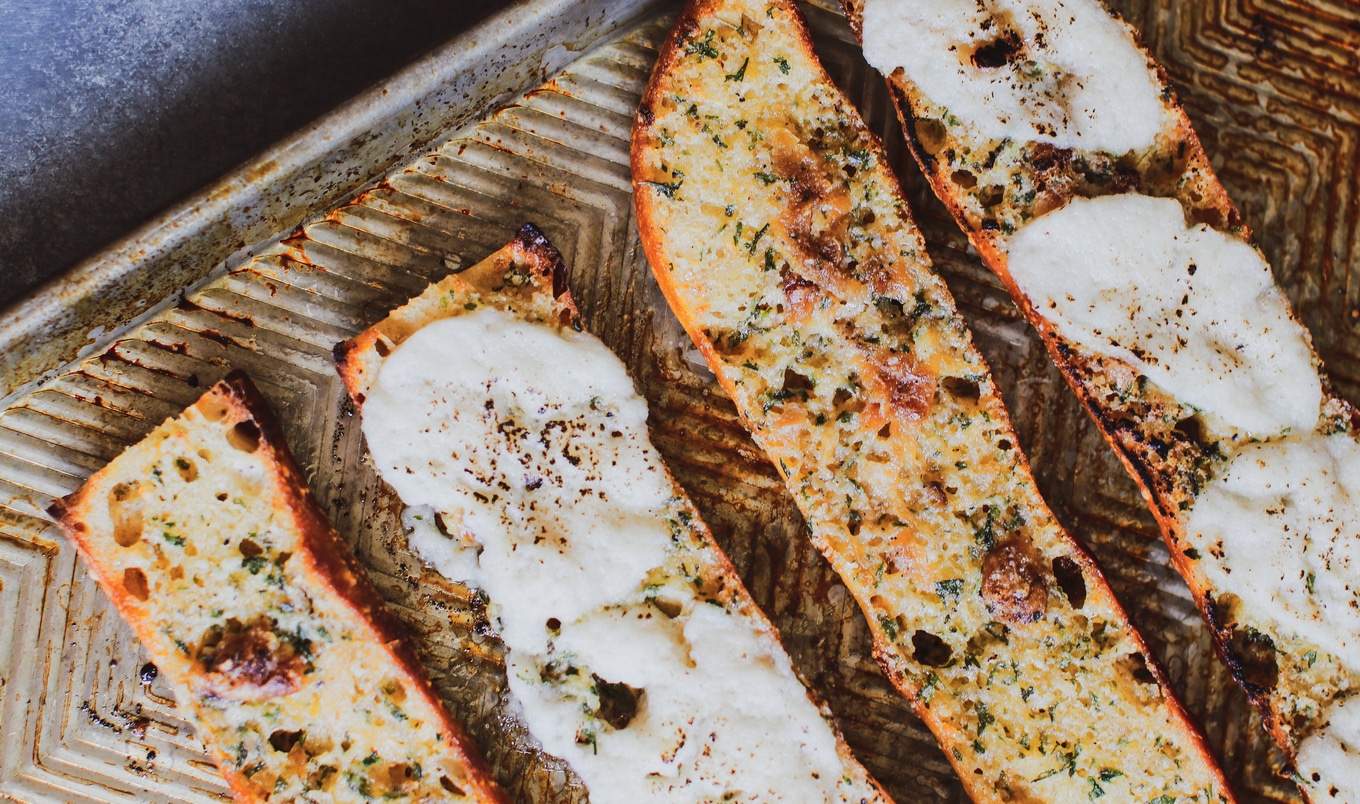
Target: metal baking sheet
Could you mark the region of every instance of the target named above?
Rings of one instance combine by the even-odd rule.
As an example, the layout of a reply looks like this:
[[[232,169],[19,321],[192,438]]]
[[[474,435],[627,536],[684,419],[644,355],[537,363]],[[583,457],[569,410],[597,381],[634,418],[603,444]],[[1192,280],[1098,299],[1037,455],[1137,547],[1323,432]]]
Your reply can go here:
[[[365,460],[356,421],[332,367],[329,350],[446,272],[498,249],[526,220],[538,224],[564,253],[587,327],[618,351],[651,404],[653,439],[780,630],[798,667],[831,704],[855,752],[900,802],[966,800],[942,753],[870,659],[868,632],[846,591],[807,540],[792,501],[692,352],[657,291],[637,244],[626,149],[632,114],[675,6],[648,0],[578,3],[562,0],[519,4],[300,134],[0,318],[0,799],[37,802],[224,801],[226,789],[131,634],[41,510],[232,368],[248,369],[275,407],[317,495],[414,635],[441,693],[472,732],[517,801],[583,801],[569,770],[530,751],[506,706],[499,648],[466,591],[433,576],[406,552],[396,505]],[[1115,0],[1171,74],[1219,171],[1309,327],[1341,394],[1360,402],[1360,282],[1360,158],[1360,7],[1337,0]],[[881,80],[866,67],[833,3],[805,5],[821,58],[882,137],[900,170],[927,240],[997,376],[1045,495],[1069,529],[1090,544],[1246,802],[1298,800],[1243,696],[1227,678],[1136,489],[1050,365],[1042,347],[909,164]]]

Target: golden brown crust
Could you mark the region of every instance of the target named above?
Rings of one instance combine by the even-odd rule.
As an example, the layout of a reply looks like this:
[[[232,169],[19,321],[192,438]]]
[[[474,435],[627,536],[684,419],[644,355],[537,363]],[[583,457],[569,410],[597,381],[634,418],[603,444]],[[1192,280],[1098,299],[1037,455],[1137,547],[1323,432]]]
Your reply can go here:
[[[1008,232],[990,228],[967,208],[968,190],[962,187],[941,154],[951,153],[959,144],[934,121],[922,116],[921,96],[900,72],[885,78],[909,146],[937,197],[945,204],[977,250],[985,265],[999,278],[1028,321],[1036,328],[1056,366],[1138,485],[1168,544],[1173,566],[1182,575],[1213,634],[1216,651],[1258,709],[1268,730],[1292,764],[1298,744],[1280,700],[1272,696],[1272,685],[1264,685],[1251,651],[1242,649],[1243,635],[1231,618],[1218,611],[1206,577],[1190,554],[1184,513],[1204,476],[1196,437],[1152,424],[1155,419],[1105,404],[1099,377],[1104,370],[1100,359],[1068,344],[1021,290],[1008,269],[1005,241]],[[1173,92],[1166,71],[1149,56],[1176,122],[1151,153],[1106,189],[1068,180],[1044,208],[1035,208],[1035,215],[1062,205],[1071,197],[1090,197],[1115,192],[1136,192],[1177,199],[1186,212],[1188,220],[1232,233],[1250,243],[1251,232],[1213,170],[1195,130]],[[863,0],[840,0],[853,32],[862,41]],[[1327,402],[1353,421],[1355,416],[1349,404],[1333,396]],[[1024,169],[1043,180],[1046,166],[1035,166],[1032,157]],[[1162,159],[1175,168],[1159,173],[1149,166]],[[921,127],[933,128],[934,144],[921,136]],[[999,206],[1008,208],[1013,200],[1008,196]]]
[[[511,243],[464,271],[446,277],[372,327],[334,349],[338,369],[357,408],[363,409],[364,395],[388,353],[422,326],[440,319],[465,313],[465,304],[488,305],[533,322],[580,331],[579,316],[568,286],[566,266],[560,255],[537,228],[527,223]],[[709,598],[749,617],[784,651],[780,635],[746,590],[735,567],[716,541],[682,487],[671,478],[674,494],[688,514],[685,526],[702,548],[703,564],[698,585]],[[824,702],[800,675],[809,697],[829,721],[836,738],[838,754],[843,763],[863,774]],[[518,268],[527,281],[520,283],[506,282],[506,275]],[[892,801],[873,778],[868,779],[884,803]]]
[[[353,619],[356,632],[384,650],[405,688],[422,697],[439,719],[438,730],[449,754],[468,772],[459,785],[475,801],[509,804],[476,748],[439,699],[399,621],[387,609],[372,582],[320,508],[287,447],[281,430],[266,402],[244,372],[234,371],[206,392],[194,408],[220,407],[227,419],[251,426],[267,468],[270,482],[278,489],[290,521],[285,525],[298,535],[297,547],[289,559],[290,570],[301,570],[314,596],[333,595]],[[94,533],[87,521],[100,477],[104,470],[71,495],[53,503],[48,511],[78,546],[94,577],[146,646],[156,645],[155,623],[111,569],[99,540],[108,535]],[[187,679],[180,662],[153,652],[153,659],[180,689],[195,689],[219,697],[255,697],[249,687],[263,687],[258,694],[267,699],[297,691],[297,667],[288,670],[289,680],[280,685],[278,668],[270,668],[264,678],[247,680],[245,692],[221,689],[211,672]],[[265,801],[271,799],[224,750],[226,742],[210,734],[200,734],[238,801]],[[253,625],[242,639],[247,648],[263,639]],[[180,702],[197,709],[200,701]],[[242,664],[234,662],[238,675]]]
[[[707,114],[722,111],[713,107],[719,100],[705,93],[703,80],[680,69],[687,57],[703,63],[701,44],[707,31],[726,25],[736,27],[746,10],[737,3],[720,0],[695,0],[686,6],[661,50],[660,57],[644,95],[635,121],[631,150],[640,237],[660,287],[679,320],[714,369],[720,383],[734,400],[747,426],[769,453],[799,500],[813,533],[813,538],[847,582],[865,610],[874,639],[876,656],[893,682],[909,700],[946,749],[947,756],[976,800],[999,800],[991,778],[981,779],[963,753],[976,735],[963,720],[946,716],[922,698],[921,666],[936,667],[949,663],[948,649],[936,636],[919,630],[914,638],[915,666],[884,623],[883,608],[872,604],[862,584],[857,585],[856,575],[863,572],[852,555],[855,532],[852,527],[849,540],[835,531],[846,525],[825,522],[804,500],[808,488],[805,475],[796,465],[801,457],[799,449],[783,449],[784,436],[776,431],[785,426],[769,417],[769,401],[788,398],[809,388],[810,383],[788,369],[780,396],[771,397],[768,392],[758,398],[767,400],[763,410],[750,386],[751,375],[742,373],[741,361],[748,355],[761,355],[770,346],[766,340],[753,347],[734,347],[733,340],[744,344],[748,333],[743,330],[735,340],[712,328],[714,317],[706,317],[711,305],[709,296],[716,293],[715,286],[722,282],[717,273],[703,270],[694,260],[682,261],[671,249],[689,247],[685,238],[698,239],[718,252],[724,247],[706,239],[712,228],[699,235],[687,229],[683,235],[676,235],[678,223],[661,208],[686,193],[692,180],[699,183],[695,192],[703,201],[694,201],[721,211],[723,191],[736,202],[736,210],[742,212],[740,199],[752,197],[738,179],[732,179],[733,186],[712,193],[711,177],[686,175],[680,184],[674,182],[675,173],[660,174],[659,165],[674,166],[683,160],[672,152],[660,153],[667,136],[681,142],[675,109],[701,97],[710,105],[700,107],[694,120],[707,119],[702,132],[712,133],[714,142],[722,149],[721,138],[733,136],[722,125],[721,115]],[[940,384],[968,385],[937,371],[897,357],[877,354],[873,348],[858,347],[866,350],[856,355],[865,367],[860,377],[876,376],[877,393],[870,397],[884,400],[884,418],[875,419],[875,425],[861,428],[860,433],[874,433],[886,420],[895,434],[900,424],[907,431],[926,414],[932,394],[956,395],[957,388],[939,389]],[[782,248],[801,254],[806,261],[845,265],[844,250],[819,244],[807,249],[809,231],[787,223],[799,215],[798,204],[835,204],[835,200],[805,178],[801,167],[775,153],[771,155],[773,177],[789,181],[794,199],[773,225],[771,238],[781,234],[780,227],[786,227],[787,237],[774,241],[775,252],[783,256]],[[1047,604],[1035,588],[1038,575],[1048,579],[1047,568],[1039,568],[1038,562],[1021,560],[1030,553],[1017,545],[1013,562],[998,553],[993,563],[996,581],[992,590],[999,598],[1009,596],[1009,605],[1000,605],[1011,618],[1019,629]],[[784,303],[782,313],[795,322],[794,329],[807,335],[813,331],[808,310],[823,296],[852,295],[860,290],[854,284],[826,267],[797,267],[790,277],[787,264],[782,284]],[[1120,620],[1127,623],[1127,616],[1114,600],[1093,559],[1081,545],[1063,534],[1069,553],[1054,563],[1054,582],[1063,589],[1063,597],[1086,602],[1088,591],[1092,599],[1103,599]],[[1231,795],[1198,731],[1192,726],[1181,704],[1171,695],[1167,695],[1163,704],[1179,735],[1215,784],[1225,800]],[[865,284],[876,292],[869,294],[870,302],[880,294],[909,293],[914,281],[887,264],[873,265],[863,252],[856,252],[857,267]],[[765,4],[793,22],[782,32],[812,65],[817,81],[828,87],[832,84],[813,57],[810,38],[793,3],[771,2]],[[1138,646],[1136,652],[1149,659],[1143,671],[1169,692],[1165,675],[1139,634],[1128,629],[1129,644]],[[902,194],[890,170],[877,171],[875,179],[893,198],[901,200]],[[1009,420],[996,399],[995,409],[987,408],[995,431],[1010,432]],[[741,116],[755,120],[762,114],[760,101],[749,92],[744,96]],[[759,261],[754,248],[749,257],[741,257],[720,269],[731,274],[747,271],[746,265]],[[728,162],[726,176],[737,175],[724,151],[707,150],[684,166],[687,174],[691,164],[721,155]],[[851,148],[865,147],[881,155],[881,148],[866,130]],[[731,75],[746,53],[736,44],[736,54],[716,75]],[[1022,455],[1014,454],[1014,477],[1029,477],[1028,463]],[[891,631],[899,633],[914,626],[899,619]],[[714,61],[722,50],[718,39],[711,39]],[[690,149],[701,147],[697,137],[683,141]],[[992,404],[994,392],[983,392],[983,405]],[[755,293],[752,286],[734,294],[742,298]],[[671,128],[662,128],[661,120],[670,113]],[[906,549],[903,561],[909,564],[914,553]],[[973,404],[977,403],[977,382],[973,383]],[[759,24],[770,24],[753,13]],[[736,125],[745,132],[744,119]],[[886,216],[879,211],[878,220],[882,223]],[[765,270],[777,267],[767,261]],[[939,490],[941,504],[947,496]],[[765,33],[758,33],[763,47]],[[798,384],[787,382],[791,375]],[[727,206],[729,218],[734,206]],[[714,256],[698,262],[717,260]],[[919,235],[910,235],[919,244]],[[781,103],[792,103],[781,96]],[[761,226],[758,218],[752,226]],[[772,183],[758,176],[768,186]],[[851,192],[863,189],[856,185]],[[817,138],[825,133],[818,129]],[[808,460],[819,460],[814,454]],[[749,303],[759,300],[754,295]],[[793,468],[785,467],[786,459]],[[724,315],[732,315],[724,307]],[[772,139],[765,130],[766,140]],[[762,246],[772,241],[764,239]]]

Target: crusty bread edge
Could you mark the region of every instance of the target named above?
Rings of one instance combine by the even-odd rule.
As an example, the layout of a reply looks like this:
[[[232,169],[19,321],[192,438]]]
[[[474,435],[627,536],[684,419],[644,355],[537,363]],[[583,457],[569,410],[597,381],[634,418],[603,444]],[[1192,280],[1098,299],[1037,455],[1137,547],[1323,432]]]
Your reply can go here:
[[[491,804],[509,804],[509,800],[494,781],[477,748],[440,700],[400,622],[388,611],[374,585],[320,507],[288,449],[280,427],[269,406],[244,371],[236,370],[226,376],[201,396],[199,402],[215,395],[227,404],[234,419],[253,422],[261,432],[259,444],[299,538],[299,551],[294,554],[294,562],[301,560],[315,581],[331,590],[368,631],[367,637],[382,645],[407,686],[425,699],[437,714],[446,743],[468,771],[464,792],[477,800]],[[53,502],[47,511],[76,544],[91,572],[120,613],[131,607],[126,592],[107,575],[105,566],[95,560],[89,533],[80,513],[106,467],[75,492]],[[264,801],[249,782],[214,745],[207,746],[237,801]],[[147,619],[125,617],[145,645],[152,634]],[[197,709],[197,700],[184,702]]]
[[[343,379],[357,409],[362,410],[364,397],[385,357],[378,352],[378,341],[384,338],[396,346],[420,326],[441,318],[464,314],[461,310],[450,310],[447,314],[416,318],[422,312],[420,301],[427,296],[423,293],[359,335],[336,346],[334,352],[338,372]],[[523,255],[532,259],[539,269],[533,273],[539,293],[549,293],[559,309],[558,327],[580,330],[579,315],[567,283],[567,267],[559,252],[535,226],[526,223],[507,246],[456,276],[466,276],[475,284],[479,269],[497,264],[493,260],[508,253]],[[721,549],[690,497],[662,463],[676,497],[682,500],[692,516],[689,525],[709,550],[713,569],[724,577],[726,591],[731,592],[736,609],[752,619],[767,638],[787,654],[780,633],[753,599],[728,555]],[[863,768],[863,764],[854,756],[828,705],[795,667],[794,672],[809,698],[831,728],[836,740],[838,757],[844,765]],[[864,775],[886,801],[893,800],[865,768]],[[443,287],[442,281],[431,288]]]
[[[654,121],[653,108],[663,90],[670,68],[679,56],[678,39],[697,29],[700,19],[723,0],[689,0],[661,47],[658,62],[645,89],[634,123],[630,148],[637,222],[642,246],[662,292],[688,335],[710,364],[721,364],[721,358],[697,324],[693,310],[684,304],[661,251],[660,226],[654,213],[654,194],[640,191],[637,178],[643,174],[644,133]],[[1197,723],[1190,716],[1170,682],[1162,662],[1135,626],[1128,629],[1162,690],[1172,717],[1178,720],[1229,797],[1232,789]],[[873,639],[874,657],[892,683],[938,739],[952,734],[956,730],[935,717],[932,711],[919,701],[894,659],[894,653],[873,617],[865,612]],[[1114,610],[1132,627],[1132,619],[1107,582],[1106,576],[1087,546],[1063,527],[1074,553],[1089,580],[1104,586]],[[832,86],[836,85],[817,58],[805,16],[792,0],[769,0],[784,7],[803,23],[798,35],[806,51],[821,70],[821,78]],[[947,751],[943,752],[974,801],[987,800],[988,791]],[[888,169],[886,177],[894,194],[905,201],[905,196],[896,173]],[[729,398],[737,389],[722,372],[714,372]],[[1033,477],[1027,454],[1019,453],[1019,467]],[[898,103],[896,88],[888,81],[900,119],[904,103]],[[1014,429],[1005,405],[998,407],[1007,427]],[[951,212],[962,222],[960,207],[947,200]],[[860,38],[858,18],[850,18],[855,35]],[[992,253],[997,253],[990,242],[976,244],[980,251],[986,246]],[[1014,284],[1007,273],[1002,279],[1014,294]],[[874,131],[866,131],[883,152],[882,145]],[[738,407],[738,413],[749,430],[752,424]],[[909,136],[914,155],[919,151],[919,143]],[[927,177],[934,185],[938,177],[927,171]],[[1045,340],[1054,353],[1057,347]]]

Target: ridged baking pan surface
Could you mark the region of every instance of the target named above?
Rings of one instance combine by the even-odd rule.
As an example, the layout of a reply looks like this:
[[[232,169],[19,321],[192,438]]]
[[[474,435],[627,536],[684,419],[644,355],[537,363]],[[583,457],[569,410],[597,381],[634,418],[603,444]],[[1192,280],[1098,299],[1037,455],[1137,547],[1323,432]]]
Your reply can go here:
[[[333,368],[329,351],[447,272],[472,263],[504,244],[522,223],[535,222],[563,253],[587,327],[619,352],[651,405],[653,439],[785,639],[798,667],[831,704],[854,750],[899,801],[964,801],[962,791],[935,743],[874,665],[861,615],[807,537],[794,506],[666,308],[639,251],[629,191],[628,144],[632,115],[674,10],[633,3],[644,19],[608,33],[585,54],[554,54],[540,84],[506,106],[405,153],[358,152],[380,180],[239,252],[241,244],[205,243],[195,254],[238,253],[212,270],[190,266],[148,280],[131,269],[110,273],[110,297],[140,281],[147,313],[109,325],[89,313],[90,341],[79,359],[43,363],[41,376],[20,376],[11,359],[0,423],[0,799],[32,801],[224,801],[225,788],[132,635],[41,510],[234,367],[248,370],[274,406],[319,498],[418,641],[438,688],[475,737],[513,795],[524,802],[585,800],[569,770],[532,752],[507,705],[500,651],[476,597],[425,569],[406,551],[396,500],[382,488],[364,456],[358,424]],[[1360,402],[1360,167],[1360,6],[1336,0],[1119,0],[1111,4],[1136,26],[1170,73],[1217,168],[1310,330],[1340,393]],[[926,238],[999,381],[1045,495],[1070,531],[1090,544],[1136,623],[1153,644],[1245,802],[1298,799],[1244,697],[1212,654],[1209,637],[1135,487],[1059,377],[1040,344],[907,160],[883,84],[867,66],[831,2],[805,6],[823,61],[884,140],[904,179]],[[6,342],[41,342],[38,322],[0,321]],[[263,197],[303,193],[293,180],[249,189]],[[311,181],[323,184],[337,166],[320,155]],[[197,238],[235,237],[204,227]]]

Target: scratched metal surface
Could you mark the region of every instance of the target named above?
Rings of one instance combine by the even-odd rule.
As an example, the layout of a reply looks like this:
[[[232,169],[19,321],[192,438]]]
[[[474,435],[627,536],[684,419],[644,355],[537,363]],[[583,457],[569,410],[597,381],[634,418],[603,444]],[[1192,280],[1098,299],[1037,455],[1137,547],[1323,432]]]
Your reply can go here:
[[[550,51],[551,36],[521,46],[520,88],[547,81],[491,115],[506,82],[488,81],[437,113],[421,112],[400,138],[389,130],[280,146],[287,170],[241,175],[199,204],[225,207],[218,220],[190,205],[160,223],[189,229],[187,236],[152,228],[104,256],[0,326],[0,344],[28,348],[0,365],[0,524],[0,797],[23,801],[204,801],[224,799],[224,787],[130,633],[40,510],[234,367],[248,370],[274,405],[315,491],[399,615],[413,628],[440,692],[470,729],[518,801],[581,801],[569,772],[530,750],[506,709],[498,648],[464,590],[438,581],[405,551],[396,506],[363,458],[362,441],[331,364],[329,350],[449,270],[495,251],[525,220],[537,223],[563,252],[587,326],[618,351],[652,405],[652,437],[708,520],[756,598],[780,628],[798,667],[829,701],[855,751],[900,802],[965,800],[935,742],[874,666],[863,621],[842,586],[810,545],[784,487],[743,432],[732,407],[691,356],[637,248],[626,159],[630,120],[669,16],[654,6],[640,24],[609,34],[640,2],[603,19],[558,18],[581,43],[603,30],[602,45],[584,55]],[[1337,0],[1122,0],[1115,2],[1169,69],[1215,162],[1309,326],[1341,393],[1360,400],[1360,290],[1350,278],[1360,259],[1357,211],[1360,8]],[[1147,634],[1246,802],[1297,800],[1244,698],[1213,658],[1210,643],[1137,492],[1049,363],[1041,347],[906,161],[880,80],[867,69],[830,2],[807,8],[823,61],[881,134],[903,175],[927,239],[1000,382],[1043,489],[1064,523],[1092,546],[1137,624]],[[446,79],[436,62],[387,86],[404,110]]]

